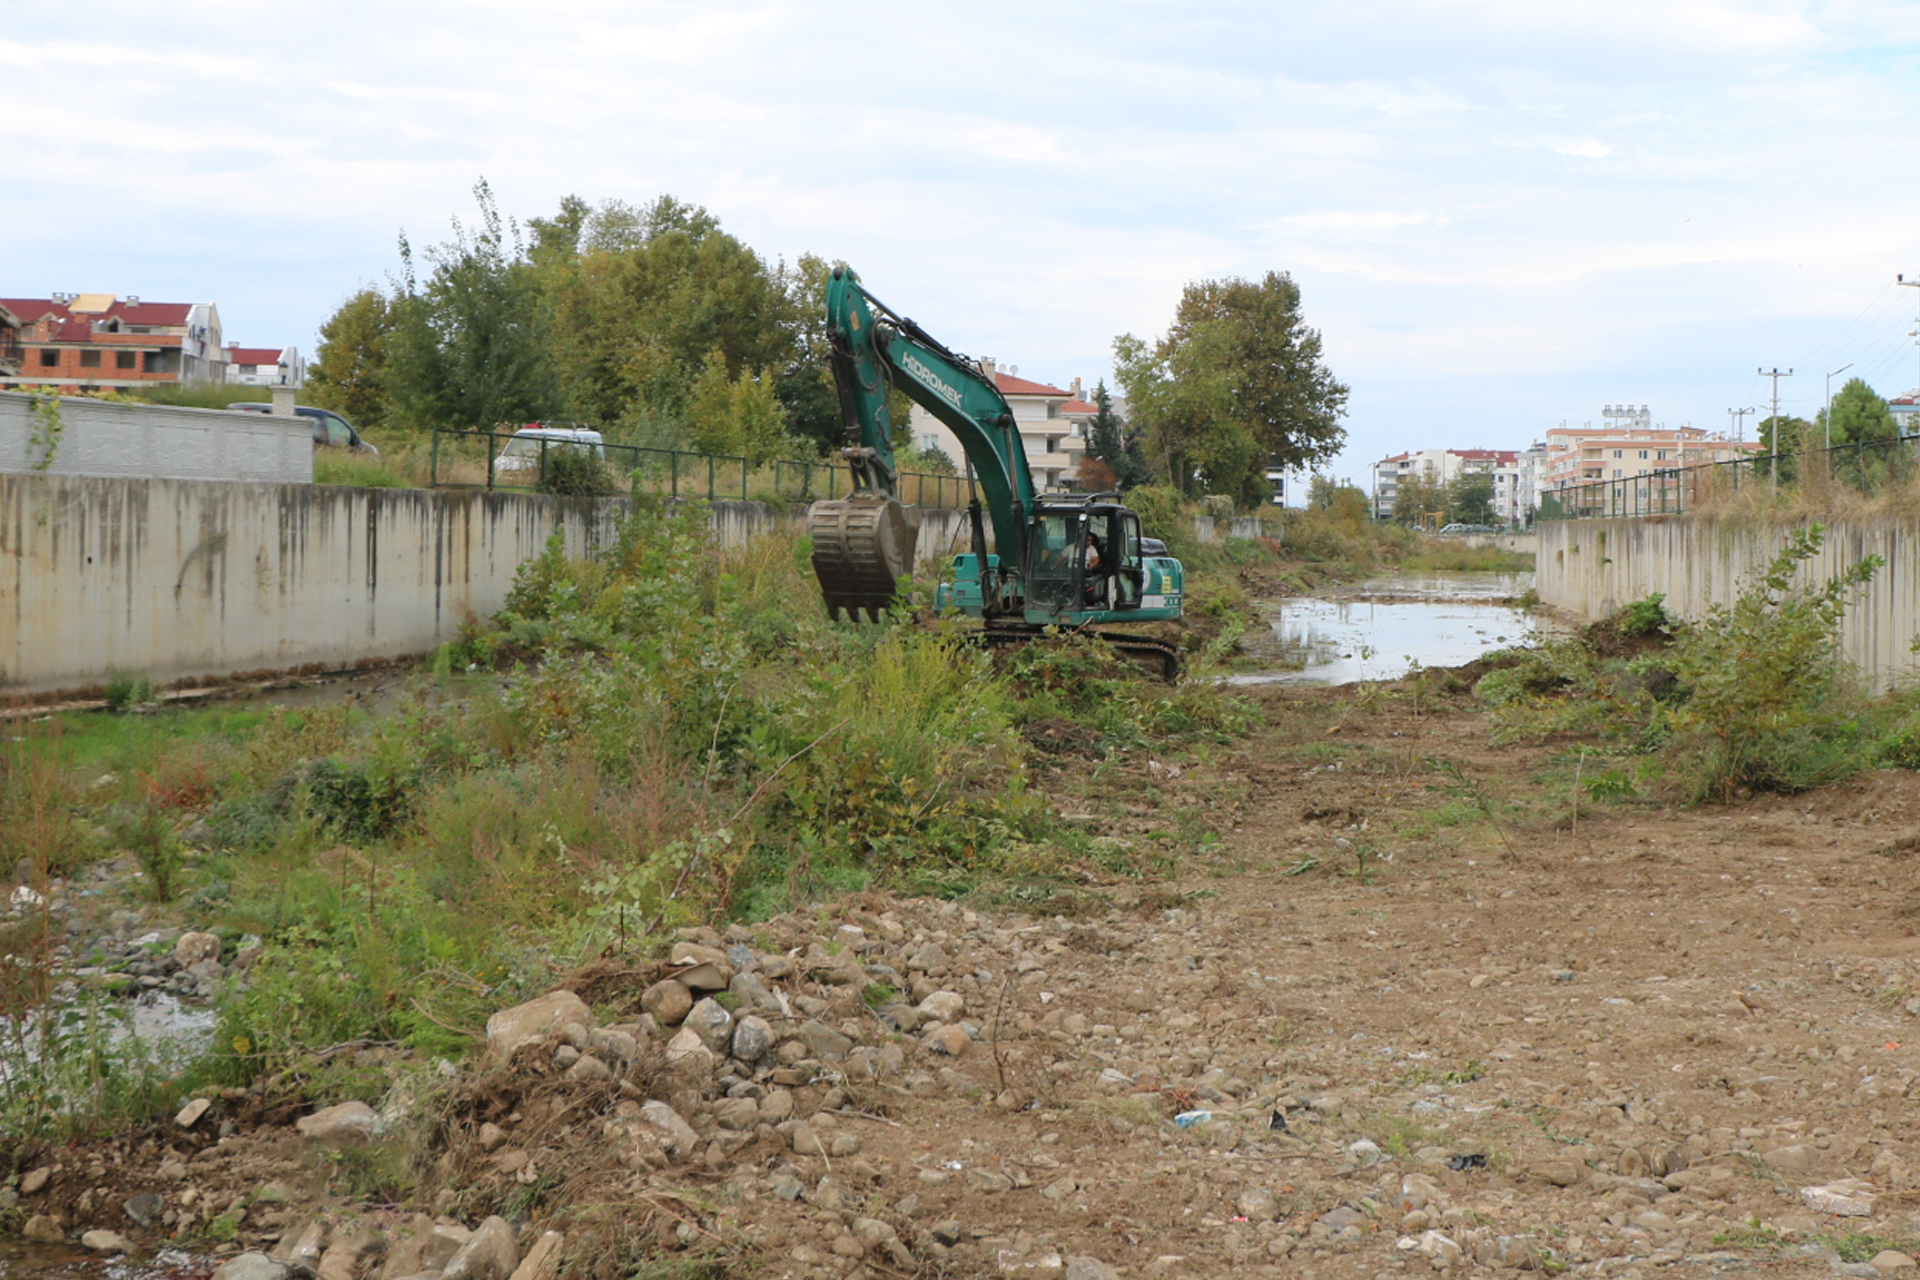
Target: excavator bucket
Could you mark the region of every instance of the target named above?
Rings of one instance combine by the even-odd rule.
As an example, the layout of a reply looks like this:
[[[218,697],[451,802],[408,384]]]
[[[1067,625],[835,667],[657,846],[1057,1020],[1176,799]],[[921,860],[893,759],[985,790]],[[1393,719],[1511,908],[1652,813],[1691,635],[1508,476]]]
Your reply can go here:
[[[843,609],[857,621],[863,611],[875,622],[893,604],[897,580],[912,571],[919,527],[919,512],[879,493],[857,493],[849,498],[815,502],[808,510],[807,529],[812,542],[812,562],[830,616],[838,618]]]

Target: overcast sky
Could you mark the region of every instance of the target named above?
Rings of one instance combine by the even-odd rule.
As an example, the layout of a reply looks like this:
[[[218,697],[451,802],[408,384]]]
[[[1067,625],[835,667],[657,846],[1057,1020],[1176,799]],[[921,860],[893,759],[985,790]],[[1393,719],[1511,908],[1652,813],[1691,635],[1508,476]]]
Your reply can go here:
[[[1114,335],[1159,333],[1189,279],[1291,272],[1335,374],[1352,387],[1341,474],[1362,477],[1371,458],[1425,445],[1521,447],[1558,422],[1596,419],[1605,403],[1646,403],[1657,420],[1725,429],[1728,409],[1765,403],[1761,366],[1795,369],[1780,385],[1782,409],[1809,414],[1821,405],[1826,372],[1851,364],[1889,397],[1916,386],[1915,291],[1892,282],[1920,271],[1920,7],[1909,3],[1688,3],[1683,0],[1338,0],[1332,3],[867,4],[340,1],[306,6],[206,0],[188,7],[93,0],[41,8],[0,42],[10,121],[0,136],[0,296],[93,290],[218,304],[229,341],[314,348],[316,327],[358,285],[385,282],[402,228],[418,243],[441,240],[484,174],[508,214],[549,215],[564,194],[642,202],[662,192],[705,206],[769,259],[809,252],[852,262],[875,292],[953,346],[1056,383],[1108,375]]]

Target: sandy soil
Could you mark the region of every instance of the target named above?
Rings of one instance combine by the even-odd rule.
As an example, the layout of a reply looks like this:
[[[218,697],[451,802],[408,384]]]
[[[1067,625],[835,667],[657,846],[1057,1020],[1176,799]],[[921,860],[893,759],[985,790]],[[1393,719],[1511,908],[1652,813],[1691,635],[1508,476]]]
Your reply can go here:
[[[1054,775],[1062,811],[1093,814],[1107,834],[1136,841],[1210,822],[1222,841],[1187,859],[1172,885],[1111,880],[1091,870],[1076,912],[1062,916],[871,896],[734,934],[772,955],[838,942],[962,1002],[967,1043],[942,1053],[924,1027],[896,1036],[849,990],[795,975],[781,984],[864,1049],[851,1060],[814,1054],[742,1081],[736,1095],[788,1088],[795,1119],[724,1129],[713,1074],[577,1088],[542,1058],[471,1086],[468,1106],[449,1112],[421,1206],[473,1217],[543,1167],[553,1176],[515,1224],[527,1235],[589,1203],[621,1202],[656,1228],[653,1249],[718,1249],[737,1273],[773,1276],[1377,1276],[1519,1267],[1600,1275],[1878,1274],[1910,1260],[1881,1252],[1920,1230],[1920,1154],[1906,1104],[1919,1071],[1920,777],[1879,772],[1822,793],[1687,811],[1634,799],[1574,808],[1567,746],[1494,747],[1469,698],[1384,691],[1263,690],[1270,727],[1237,746],[1104,769],[1066,757]],[[212,1124],[59,1155],[55,1177],[24,1205],[76,1233],[96,1223],[134,1234],[118,1207],[142,1189],[218,1208],[279,1181],[286,1203],[253,1202],[236,1244],[269,1247],[320,1207],[392,1224],[403,1206],[349,1205],[268,1098],[216,1099],[235,1132],[216,1142]],[[618,1159],[621,1125],[641,1095],[665,1097],[701,1131],[700,1149]],[[606,1021],[636,1009],[653,970],[597,975],[588,994]],[[947,959],[923,973],[905,964],[931,941]],[[1812,1204],[1803,1191],[1848,1178],[1858,1182]],[[499,1143],[528,1157],[508,1172]]]

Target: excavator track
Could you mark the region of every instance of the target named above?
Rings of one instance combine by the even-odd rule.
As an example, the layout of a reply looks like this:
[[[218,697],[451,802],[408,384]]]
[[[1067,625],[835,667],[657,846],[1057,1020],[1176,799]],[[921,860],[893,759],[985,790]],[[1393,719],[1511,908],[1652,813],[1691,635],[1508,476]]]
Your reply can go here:
[[[843,610],[857,622],[863,612],[876,623],[893,604],[898,579],[912,572],[919,525],[918,512],[881,493],[861,492],[844,499],[816,501],[808,509],[807,530],[812,542],[812,563],[830,616],[837,619]]]
[[[1181,668],[1180,650],[1172,643],[1132,633],[1088,627],[1074,629],[1072,634],[1090,636],[1109,644],[1126,659],[1147,673],[1168,683],[1177,681]],[[990,648],[1005,649],[1031,643],[1042,637],[1044,629],[1033,624],[997,622],[990,624],[979,633],[980,640]]]

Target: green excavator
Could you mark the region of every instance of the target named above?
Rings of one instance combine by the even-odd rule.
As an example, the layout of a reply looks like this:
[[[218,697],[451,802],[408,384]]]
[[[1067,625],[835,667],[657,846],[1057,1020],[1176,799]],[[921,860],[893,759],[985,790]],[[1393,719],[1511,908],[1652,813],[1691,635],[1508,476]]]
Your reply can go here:
[[[1106,629],[1112,624],[1178,620],[1182,613],[1183,569],[1178,560],[1146,550],[1139,517],[1114,494],[1042,494],[1037,491],[1012,408],[980,364],[950,350],[869,293],[848,266],[834,268],[826,293],[831,362],[846,427],[842,457],[853,471],[853,490],[846,498],[815,502],[807,513],[814,568],[830,614],[878,618],[895,600],[898,581],[913,569],[920,521],[919,509],[901,503],[888,394],[896,387],[952,430],[965,452],[971,497],[968,510],[971,551],[954,557],[953,579],[936,588],[935,607],[982,619],[984,639],[995,646],[1026,643],[1048,626],[1094,633],[1147,670],[1173,680],[1180,666],[1177,647],[1156,637]]]

